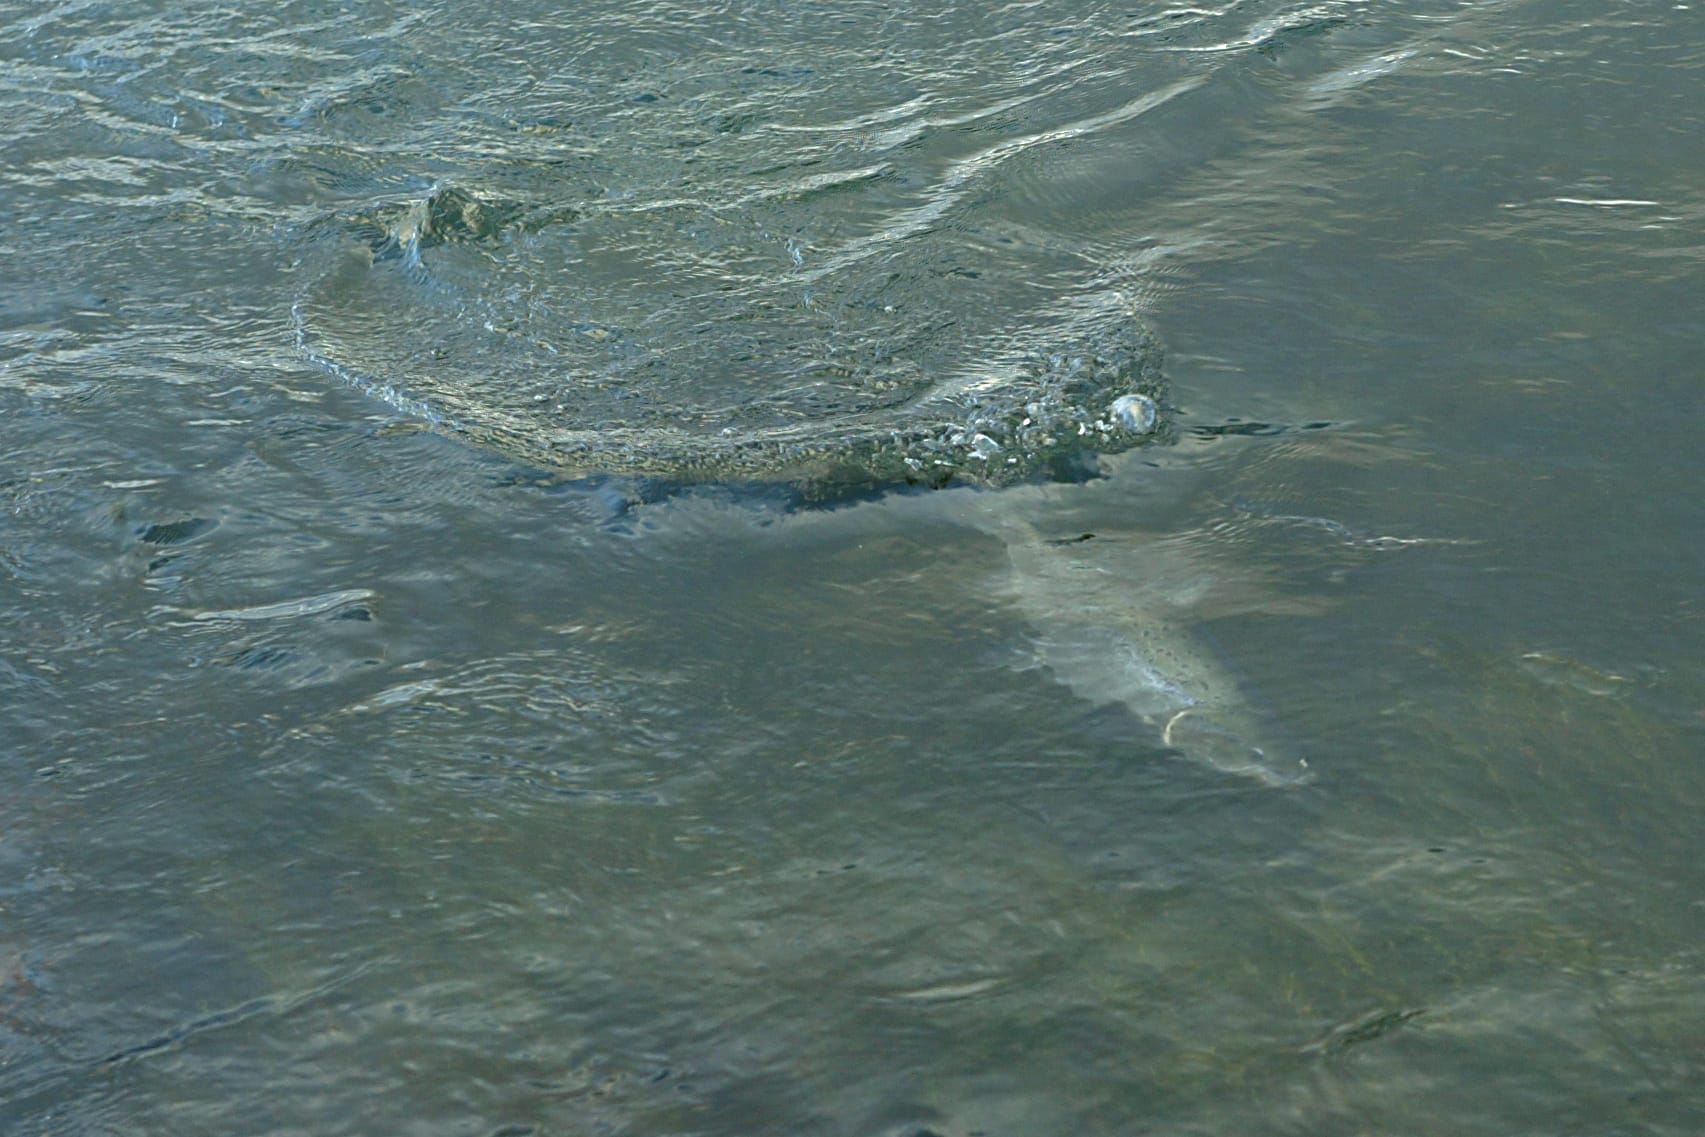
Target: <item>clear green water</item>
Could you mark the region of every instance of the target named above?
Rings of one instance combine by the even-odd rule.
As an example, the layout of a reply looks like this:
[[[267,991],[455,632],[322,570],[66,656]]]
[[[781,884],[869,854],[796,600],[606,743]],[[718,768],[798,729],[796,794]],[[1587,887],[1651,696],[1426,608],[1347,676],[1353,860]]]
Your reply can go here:
[[[0,1128],[9,1134],[1224,1134],[1690,1134],[1705,1128],[1705,881],[1699,407],[1704,25],[1689,5],[1248,3],[1217,6],[802,4],[714,6],[0,5],[0,982]],[[825,438],[938,382],[984,391],[1120,337],[1146,326],[1166,345],[1167,430],[1103,463],[1101,479],[883,496],[807,509],[740,474],[681,492],[583,475],[714,447],[724,425]],[[1128,647],[1153,652],[1259,736],[1268,764],[1251,777],[1170,736],[1130,691]],[[494,206],[498,220],[422,233],[419,209],[449,186]],[[564,431],[609,460],[548,461]]]

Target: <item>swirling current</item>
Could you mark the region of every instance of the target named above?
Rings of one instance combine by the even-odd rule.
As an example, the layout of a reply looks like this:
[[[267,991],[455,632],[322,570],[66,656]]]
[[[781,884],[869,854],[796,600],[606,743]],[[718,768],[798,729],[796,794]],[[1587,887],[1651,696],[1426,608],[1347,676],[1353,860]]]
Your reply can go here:
[[[315,163],[348,165],[354,153],[383,155],[375,198],[285,227],[302,287],[290,310],[302,358],[397,408],[526,461],[573,473],[632,473],[675,480],[780,479],[815,494],[902,482],[1009,484],[1094,453],[1114,453],[1158,436],[1156,414],[1165,403],[1159,347],[1140,310],[1142,284],[1127,260],[1005,211],[1013,191],[1071,174],[1083,150],[1201,80],[1154,52],[1155,77],[1132,89],[1113,71],[1128,44],[1165,39],[1169,21],[1134,20],[1118,35],[1062,8],[1039,43],[1035,12],[995,12],[971,43],[943,36],[934,18],[881,5],[849,5],[827,20],[801,9],[700,13],[687,30],[670,8],[620,19],[620,29],[670,60],[638,80],[583,48],[567,59],[473,59],[455,84],[426,90],[397,67],[311,104],[311,118],[351,144]],[[848,41],[867,44],[863,59],[844,53]]]
[[[581,208],[487,202],[462,190],[437,188],[425,198],[352,221],[328,240],[327,266],[291,310],[301,354],[335,377],[426,420],[526,461],[571,474],[630,474],[668,481],[786,481],[810,498],[901,483],[1009,485],[1094,454],[1115,453],[1159,436],[1164,386],[1159,342],[1133,311],[1093,321],[1062,314],[1045,325],[993,334],[930,299],[953,290],[905,289],[892,268],[845,283],[820,275],[807,284],[782,271],[777,292],[796,290],[792,306],[707,296],[705,318],[684,330],[643,317],[630,329],[601,318],[607,305],[577,278]],[[386,313],[402,314],[403,335],[383,333]],[[545,278],[540,263],[572,267]]]

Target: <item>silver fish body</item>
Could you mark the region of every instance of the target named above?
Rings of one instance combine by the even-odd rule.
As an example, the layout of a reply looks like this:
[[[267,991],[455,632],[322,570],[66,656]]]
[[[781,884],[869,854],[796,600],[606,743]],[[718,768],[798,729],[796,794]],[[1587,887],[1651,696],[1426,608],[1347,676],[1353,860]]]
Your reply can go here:
[[[1006,512],[986,510],[972,514],[973,521],[1003,542],[1009,563],[1004,590],[1034,630],[1036,659],[1077,696],[1097,706],[1119,705],[1150,726],[1161,744],[1221,770],[1276,785],[1295,784],[1309,776],[1305,759],[1281,754],[1270,738],[1273,728],[1254,707],[1219,651],[1194,628],[1190,610],[1216,585],[1212,577],[1163,542],[1085,538],[1048,539],[1035,524]]]

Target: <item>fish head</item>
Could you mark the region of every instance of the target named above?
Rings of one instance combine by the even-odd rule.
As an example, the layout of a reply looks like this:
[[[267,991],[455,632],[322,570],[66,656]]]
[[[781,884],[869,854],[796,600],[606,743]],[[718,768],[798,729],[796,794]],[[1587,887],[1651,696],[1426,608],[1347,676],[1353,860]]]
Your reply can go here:
[[[1163,725],[1161,735],[1163,744],[1223,772],[1250,777],[1270,786],[1290,786],[1310,781],[1312,773],[1305,758],[1289,756],[1278,751],[1256,733],[1257,727],[1241,707],[1198,704],[1176,712]]]

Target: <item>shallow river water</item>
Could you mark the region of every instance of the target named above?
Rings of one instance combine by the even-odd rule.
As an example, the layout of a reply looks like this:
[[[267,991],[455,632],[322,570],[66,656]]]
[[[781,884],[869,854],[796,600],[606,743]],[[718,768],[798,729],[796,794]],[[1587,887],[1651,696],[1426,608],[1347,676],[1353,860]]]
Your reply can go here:
[[[0,1100],[5,1134],[503,1135],[1696,1134],[1705,1129],[1705,717],[1700,347],[1705,341],[1705,20],[1691,3],[952,3],[488,4],[73,2],[0,4]],[[1059,393],[1103,366],[1160,413],[1139,431]],[[1056,394],[1088,427],[1053,432]]]

